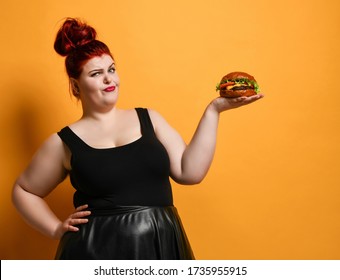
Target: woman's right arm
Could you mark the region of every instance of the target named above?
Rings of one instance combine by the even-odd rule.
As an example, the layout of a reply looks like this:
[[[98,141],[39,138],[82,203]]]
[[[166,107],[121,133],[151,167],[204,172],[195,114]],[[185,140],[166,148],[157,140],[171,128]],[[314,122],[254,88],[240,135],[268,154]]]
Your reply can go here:
[[[28,166],[15,182],[12,193],[12,200],[15,206],[26,222],[34,228],[46,235],[55,239],[59,239],[67,231],[77,231],[78,229],[75,225],[88,222],[84,217],[89,215],[89,211],[84,211],[86,206],[80,207],[63,222],[56,216],[47,204],[44,199],[56,186],[64,180],[68,173],[67,168],[69,152],[57,134],[53,134],[42,145],[35,154]]]

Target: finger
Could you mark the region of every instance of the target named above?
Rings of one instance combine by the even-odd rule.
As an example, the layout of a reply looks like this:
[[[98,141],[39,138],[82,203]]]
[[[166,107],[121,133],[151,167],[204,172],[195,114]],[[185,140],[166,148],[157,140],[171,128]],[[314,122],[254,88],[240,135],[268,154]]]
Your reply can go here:
[[[82,205],[76,208],[75,210],[77,211],[81,211],[89,207],[88,206],[87,204],[83,205]]]
[[[67,231],[75,232],[80,230],[79,229],[79,228],[72,226],[73,225],[68,225],[67,227]]]
[[[249,97],[243,97],[243,99],[240,99],[239,102],[245,104],[249,104],[256,101],[264,96],[259,94],[258,95],[254,95]]]
[[[76,212],[71,215],[70,218],[72,219],[85,217],[91,215],[91,211],[79,211],[81,212]]]
[[[252,103],[262,98],[264,96],[257,96],[255,97],[250,100],[249,99],[249,103]]]
[[[73,226],[72,225],[84,224],[88,222],[88,219],[72,219],[69,223],[69,225]]]
[[[225,100],[229,102],[237,102],[246,98],[246,97],[241,96],[239,97],[225,97],[224,101]]]
[[[250,96],[250,99],[253,101],[255,101],[264,97],[264,95],[262,94],[257,94],[253,96]]]

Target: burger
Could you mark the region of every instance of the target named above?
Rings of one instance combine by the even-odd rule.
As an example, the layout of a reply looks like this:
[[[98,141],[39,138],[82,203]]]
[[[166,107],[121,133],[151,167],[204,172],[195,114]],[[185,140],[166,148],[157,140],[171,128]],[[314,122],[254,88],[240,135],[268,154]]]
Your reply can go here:
[[[216,87],[216,91],[219,91],[221,97],[232,98],[244,96],[248,97],[259,93],[259,87],[254,77],[244,72],[231,72],[223,77],[220,82]]]

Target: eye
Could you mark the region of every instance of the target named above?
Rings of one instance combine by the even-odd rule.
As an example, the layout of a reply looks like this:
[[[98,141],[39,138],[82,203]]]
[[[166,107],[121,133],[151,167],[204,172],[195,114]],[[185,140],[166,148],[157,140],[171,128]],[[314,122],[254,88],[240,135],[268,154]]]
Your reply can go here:
[[[100,72],[95,72],[90,75],[91,77],[95,77],[100,75]]]
[[[109,73],[115,73],[115,69],[116,70],[114,67],[110,67],[112,68],[109,68],[108,72],[109,70]]]

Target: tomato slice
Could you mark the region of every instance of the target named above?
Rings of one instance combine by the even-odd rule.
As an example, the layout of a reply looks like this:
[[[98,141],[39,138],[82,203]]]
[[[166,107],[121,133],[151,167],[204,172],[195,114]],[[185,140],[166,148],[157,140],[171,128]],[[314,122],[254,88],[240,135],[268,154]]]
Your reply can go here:
[[[222,89],[227,87],[228,86],[233,85],[236,83],[234,82],[229,82],[221,84],[219,88]]]

